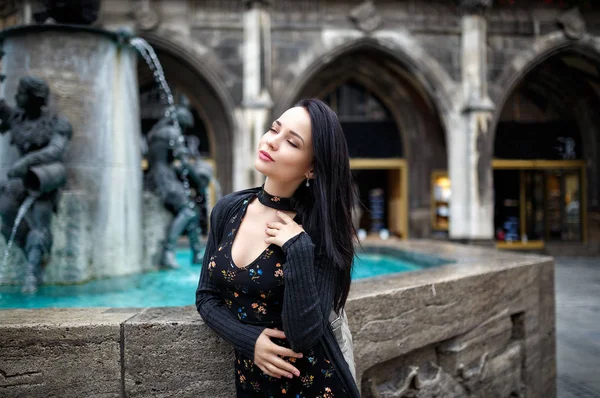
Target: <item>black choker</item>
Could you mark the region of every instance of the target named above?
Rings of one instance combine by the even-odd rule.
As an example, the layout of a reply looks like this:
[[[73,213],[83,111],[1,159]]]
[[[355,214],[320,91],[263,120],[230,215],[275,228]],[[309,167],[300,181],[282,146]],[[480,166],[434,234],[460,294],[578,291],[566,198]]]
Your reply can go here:
[[[288,198],[276,196],[271,195],[263,189],[258,193],[258,198],[259,202],[265,206],[279,210],[284,211],[294,211],[295,207],[293,198]]]

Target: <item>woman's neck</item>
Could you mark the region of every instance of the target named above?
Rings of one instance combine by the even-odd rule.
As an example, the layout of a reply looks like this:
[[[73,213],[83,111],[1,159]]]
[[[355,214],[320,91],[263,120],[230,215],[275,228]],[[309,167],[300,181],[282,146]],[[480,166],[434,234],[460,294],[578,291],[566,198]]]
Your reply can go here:
[[[264,190],[269,194],[273,196],[277,196],[285,198],[291,198],[294,194],[298,186],[292,183],[292,184],[288,183],[284,184],[279,183],[268,178],[267,178],[264,185]]]

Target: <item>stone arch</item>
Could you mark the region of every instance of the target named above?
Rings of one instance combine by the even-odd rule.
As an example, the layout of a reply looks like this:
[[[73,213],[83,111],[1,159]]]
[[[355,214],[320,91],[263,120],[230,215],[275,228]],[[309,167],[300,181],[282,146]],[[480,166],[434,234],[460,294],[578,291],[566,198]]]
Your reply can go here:
[[[210,148],[211,156],[215,160],[217,177],[224,192],[232,191],[233,153],[235,134],[239,131],[234,114],[235,104],[228,90],[225,80],[224,69],[208,49],[197,43],[166,32],[146,32],[139,34],[152,45],[157,52],[164,54],[178,64],[178,74],[188,83],[184,90],[191,102],[199,111],[206,125],[211,142]]]
[[[293,105],[299,98],[304,87],[318,74],[335,60],[346,54],[365,50],[378,52],[394,60],[405,68],[419,83],[433,104],[441,120],[445,135],[451,130],[448,128],[456,102],[453,99],[457,90],[456,84],[438,62],[434,59],[416,42],[409,35],[401,34],[390,36],[381,36],[374,34],[373,36],[349,40],[336,46],[330,47],[324,46],[319,49],[314,49],[309,60],[302,63],[306,66],[298,73],[290,73],[284,79],[292,82],[276,99],[272,115],[278,115]]]
[[[570,40],[561,32],[555,32],[537,39],[531,48],[522,52],[513,58],[491,87],[490,93],[493,100],[496,104],[496,111],[493,116],[485,149],[490,159],[494,156],[496,137],[502,113],[511,100],[511,96],[518,91],[527,80],[531,72],[538,73],[545,66],[552,65],[557,57],[559,59],[564,55],[577,57],[600,66],[600,40],[588,34],[579,40]],[[581,137],[583,152],[582,156],[587,162],[587,188],[588,210],[598,209],[600,205],[600,164],[600,119],[594,110],[600,108],[600,96],[592,89],[586,85],[582,77],[572,76],[567,76],[568,81],[563,81],[563,86],[556,85],[555,90],[563,87],[565,91],[558,91],[563,95],[571,93],[571,101],[564,107],[574,114]],[[578,93],[576,101],[572,101],[574,91]]]
[[[493,143],[500,114],[510,96],[528,73],[541,64],[553,56],[565,51],[571,51],[600,62],[600,40],[590,35],[586,35],[580,40],[570,40],[561,32],[556,32],[547,35],[537,40],[530,49],[524,51],[513,58],[501,74],[492,85],[490,92],[493,101],[496,105],[496,111],[493,117],[490,127],[490,141]]]
[[[403,155],[408,167],[408,229],[410,237],[421,237],[430,235],[430,184],[432,171],[447,168],[447,121],[452,114],[451,92],[455,84],[436,63],[427,64],[431,59],[417,49],[411,55],[391,45],[389,40],[368,38],[353,41],[314,57],[312,63],[292,82],[275,102],[276,106],[273,110],[273,117],[277,117],[302,97],[320,97],[346,82],[358,83],[374,94],[389,111],[397,126],[402,139]]]

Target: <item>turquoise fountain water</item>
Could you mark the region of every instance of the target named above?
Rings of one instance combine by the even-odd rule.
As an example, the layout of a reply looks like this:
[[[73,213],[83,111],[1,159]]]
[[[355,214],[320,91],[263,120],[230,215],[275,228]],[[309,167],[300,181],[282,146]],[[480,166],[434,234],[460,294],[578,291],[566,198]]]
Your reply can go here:
[[[35,295],[22,294],[18,286],[0,286],[0,308],[37,308],[60,307],[146,307],[181,306],[194,304],[195,294],[201,267],[190,265],[191,254],[189,250],[179,250],[176,256],[181,268],[177,270],[147,272],[142,274],[114,277],[92,281],[84,284],[63,286],[42,286]],[[418,271],[428,266],[389,255],[371,254],[362,254],[355,259],[353,279],[357,280],[403,272]]]

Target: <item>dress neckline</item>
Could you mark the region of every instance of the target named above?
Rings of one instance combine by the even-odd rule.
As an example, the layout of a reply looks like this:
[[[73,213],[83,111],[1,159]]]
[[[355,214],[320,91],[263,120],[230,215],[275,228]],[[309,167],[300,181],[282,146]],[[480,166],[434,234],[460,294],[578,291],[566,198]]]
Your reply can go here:
[[[236,223],[234,231],[232,235],[230,244],[228,246],[228,250],[230,265],[234,268],[241,271],[247,270],[257,263],[267,250],[273,246],[279,247],[274,244],[270,244],[262,251],[259,254],[255,259],[248,264],[244,266],[238,266],[233,259],[233,246],[241,225],[243,219],[252,200],[258,197],[258,192],[249,198],[245,199],[240,214]],[[298,214],[297,213],[294,219],[295,221]]]

